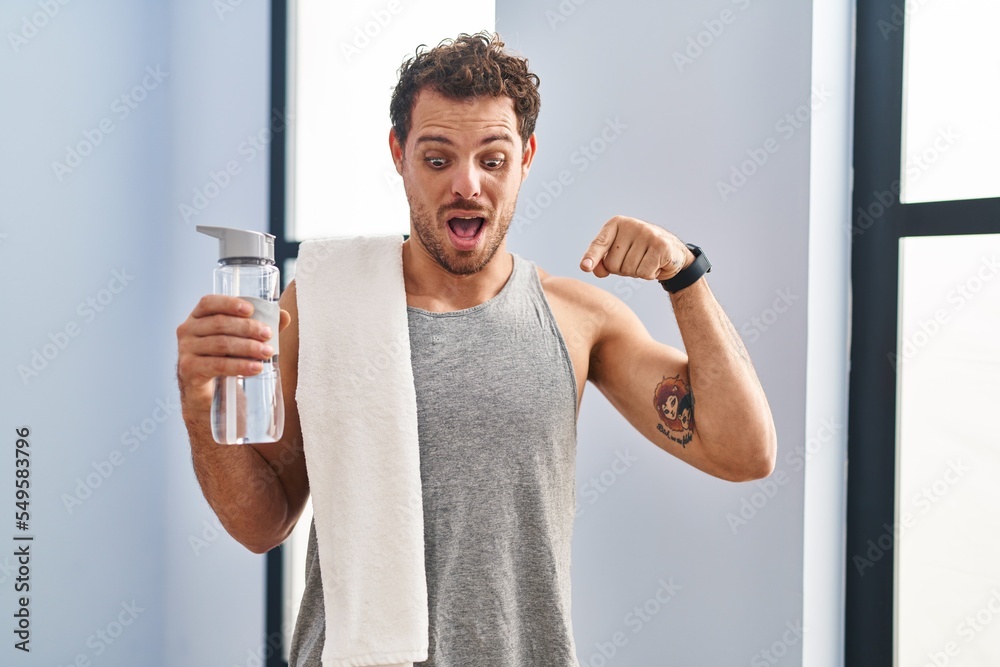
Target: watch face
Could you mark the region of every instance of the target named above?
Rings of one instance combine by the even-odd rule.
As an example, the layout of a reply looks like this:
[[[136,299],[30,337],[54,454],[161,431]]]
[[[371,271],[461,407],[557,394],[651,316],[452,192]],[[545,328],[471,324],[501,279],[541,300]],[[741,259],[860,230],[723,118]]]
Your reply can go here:
[[[707,274],[711,269],[711,264],[708,259],[704,254],[702,248],[696,245],[688,243],[687,246],[692,252],[696,258],[695,262],[700,262],[706,266],[705,271]],[[694,266],[694,261],[691,266]]]

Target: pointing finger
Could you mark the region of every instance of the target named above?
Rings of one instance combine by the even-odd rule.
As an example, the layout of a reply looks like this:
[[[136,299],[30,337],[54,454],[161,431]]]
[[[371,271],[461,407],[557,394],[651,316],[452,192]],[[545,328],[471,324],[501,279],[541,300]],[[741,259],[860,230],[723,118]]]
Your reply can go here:
[[[594,269],[607,253],[613,242],[617,233],[617,220],[613,218],[606,223],[592,242],[585,253],[580,265],[581,269],[588,272]]]

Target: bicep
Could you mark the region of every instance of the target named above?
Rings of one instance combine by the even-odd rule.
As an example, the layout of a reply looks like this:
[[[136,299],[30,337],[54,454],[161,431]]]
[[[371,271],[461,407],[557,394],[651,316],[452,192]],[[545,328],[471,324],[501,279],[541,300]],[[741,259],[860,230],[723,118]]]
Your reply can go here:
[[[697,432],[696,398],[692,390],[686,353],[652,338],[640,320],[631,310],[624,308],[613,318],[609,318],[592,354],[590,379],[615,408],[644,436],[659,447],[701,470],[713,474],[713,466],[706,456]]]

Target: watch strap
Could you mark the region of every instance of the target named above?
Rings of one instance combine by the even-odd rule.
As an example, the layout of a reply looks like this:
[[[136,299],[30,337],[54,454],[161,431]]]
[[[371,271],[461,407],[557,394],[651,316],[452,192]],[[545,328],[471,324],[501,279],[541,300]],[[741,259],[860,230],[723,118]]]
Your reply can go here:
[[[695,257],[694,261],[671,278],[659,281],[665,291],[670,293],[674,293],[687,287],[694,283],[707,273],[711,271],[712,266],[707,257],[699,246],[688,243],[686,245]]]

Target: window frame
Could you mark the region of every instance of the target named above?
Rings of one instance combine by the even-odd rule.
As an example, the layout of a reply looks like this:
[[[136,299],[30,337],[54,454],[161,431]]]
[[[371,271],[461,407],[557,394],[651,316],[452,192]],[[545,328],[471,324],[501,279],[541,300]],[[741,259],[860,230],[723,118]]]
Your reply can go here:
[[[855,556],[865,557],[869,540],[878,540],[895,521],[897,410],[897,375],[887,356],[897,353],[900,238],[916,236],[1000,233],[1000,198],[904,204],[899,202],[903,110],[905,13],[899,0],[858,0],[856,7],[856,58],[854,128],[854,183],[851,212],[852,274],[851,372],[849,382],[845,636],[845,664],[855,667],[882,667],[895,664],[895,543],[876,566],[861,572],[854,562]],[[877,195],[894,191],[894,201],[886,206]],[[867,220],[858,214],[868,210]]]

